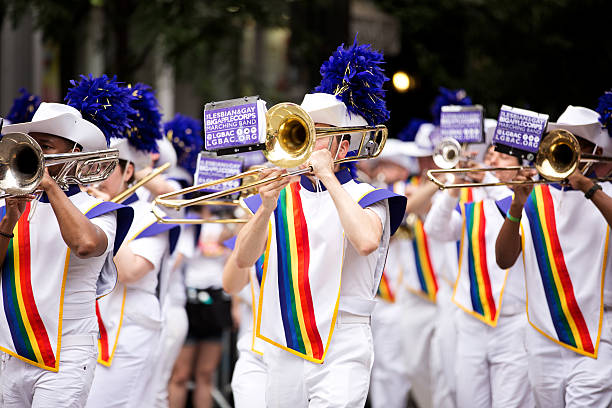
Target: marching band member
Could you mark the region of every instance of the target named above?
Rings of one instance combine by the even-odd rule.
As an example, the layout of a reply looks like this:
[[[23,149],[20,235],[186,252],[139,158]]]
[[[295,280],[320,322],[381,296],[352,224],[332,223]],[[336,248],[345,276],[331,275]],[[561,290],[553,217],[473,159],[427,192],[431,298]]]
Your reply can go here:
[[[299,182],[285,178],[259,188],[259,194],[245,199],[254,215],[238,234],[235,247],[224,269],[224,286],[229,293],[236,293],[248,282],[250,269],[263,254],[263,271],[255,335],[265,341],[264,356],[267,371],[266,402],[268,407],[343,406],[363,406],[366,399],[373,357],[370,318],[387,251],[389,237],[399,225],[403,216],[405,199],[385,189],[378,190],[364,183],[355,183],[349,170],[333,164],[334,158],[345,158],[352,145],[345,136],[318,140],[307,164],[314,169],[311,175],[301,177]],[[322,81],[313,94],[306,95],[302,104],[315,123],[325,126],[365,125],[384,122],[389,116],[384,106],[382,85],[386,79],[380,66],[382,55],[356,42],[346,50],[342,45],[321,68]],[[264,175],[280,175],[282,170],[268,170]]]
[[[529,377],[537,405],[541,407],[606,407],[612,404],[612,330],[610,324],[612,301],[609,238],[609,226],[612,222],[612,185],[608,183],[598,184],[577,171],[567,178],[571,187],[558,185],[514,186],[514,197],[499,202],[499,208],[507,215],[496,242],[496,259],[500,268],[511,268],[521,255],[524,265],[528,300],[527,317],[533,329],[528,329],[526,337]],[[608,133],[600,126],[598,113],[587,108],[569,106],[555,123],[549,123],[548,130],[565,129],[577,136],[582,152],[600,151],[609,145]],[[596,176],[604,175],[608,168],[596,164],[593,168]],[[524,181],[529,174],[523,171],[515,179]]]
[[[407,404],[411,384],[405,364],[405,354],[410,352],[411,342],[402,336],[401,329],[398,322],[406,311],[400,298],[404,295],[400,289],[405,267],[402,261],[402,253],[411,242],[406,236],[397,232],[390,242],[386,265],[382,275],[378,293],[378,301],[372,315],[372,331],[375,357],[371,376],[370,399],[372,407],[404,408]],[[385,148],[377,160],[369,160],[374,162],[372,178],[383,183],[396,193],[402,195],[406,194],[406,181],[409,177],[412,164],[409,158],[403,150],[405,143],[400,140],[391,139],[387,141]]]
[[[161,330],[161,305],[158,297],[167,279],[161,274],[164,258],[171,253],[178,238],[179,227],[171,225],[157,223],[148,202],[140,200],[135,192],[123,202],[135,210],[136,218],[128,233],[128,240],[120,249],[114,259],[119,275],[119,284],[110,295],[99,300],[97,306],[98,321],[100,328],[98,367],[87,406],[92,407],[128,407],[151,406],[147,401],[154,396],[144,394],[152,379],[151,361],[156,359],[155,353]],[[136,98],[131,103],[133,123],[125,138],[112,140],[111,145],[119,149],[120,163],[110,177],[91,191],[103,197],[114,197],[127,189],[133,180],[134,172],[150,165],[150,154],[156,147],[156,139],[161,138],[160,117],[155,98],[148,85],[136,84],[131,90]]]
[[[57,165],[47,169],[39,186],[43,193],[37,202],[30,202],[32,195],[6,199],[1,208],[0,239],[2,300],[0,334],[0,349],[8,354],[2,376],[3,407],[59,407],[81,407],[85,404],[94,376],[98,327],[95,312],[96,297],[106,295],[116,282],[116,271],[112,262],[113,255],[119,248],[133,217],[132,210],[113,203],[103,202],[83,192],[75,185],[70,185],[68,191],[63,191],[52,177],[61,172]],[[91,122],[101,116],[102,104],[93,96],[81,112],[71,106],[55,103],[42,103],[30,122],[4,126],[3,133],[20,132],[29,134],[41,146],[43,153],[91,152],[108,148],[107,137],[126,125],[127,119],[121,112],[121,106],[128,97],[118,89],[116,82],[105,77],[99,84],[99,94],[103,94],[107,110],[114,113],[113,122],[98,121],[98,127]],[[78,107],[81,100],[73,101]]]
[[[425,229],[429,236],[442,241],[459,241],[459,272],[455,283],[452,300],[464,313],[457,314],[457,352],[455,358],[457,393],[457,406],[492,407],[524,407],[534,405],[527,377],[527,355],[524,344],[526,321],[524,310],[525,304],[525,288],[522,267],[517,266],[504,270],[499,268],[494,261],[494,242],[504,219],[497,209],[495,198],[505,197],[512,192],[504,187],[474,188],[474,201],[459,203],[460,189],[447,189],[432,206],[425,222]],[[518,158],[497,152],[492,145],[484,159],[484,167],[518,166]],[[488,172],[488,180],[482,180],[485,173],[472,173],[474,178],[480,175],[480,181],[509,181],[515,176],[516,171],[498,171],[493,178]]]
[[[175,251],[175,257],[168,259],[170,271],[168,292],[162,308],[163,324],[156,373],[156,397],[155,406],[159,408],[168,407],[169,403],[168,389],[173,367],[186,338],[188,329],[188,318],[185,308],[187,299],[186,294],[185,277],[183,272],[181,251]],[[197,155],[202,149],[203,144],[200,121],[177,113],[172,120],[164,124],[164,134],[163,143],[159,143],[160,151],[159,163],[173,161],[175,165],[170,166],[162,182],[155,181],[154,195],[162,194],[192,185],[197,162]],[[178,249],[183,247],[184,238],[179,237]],[[196,226],[183,225],[181,230],[196,228]],[[194,245],[191,240],[187,245]],[[147,183],[146,188],[152,188]]]

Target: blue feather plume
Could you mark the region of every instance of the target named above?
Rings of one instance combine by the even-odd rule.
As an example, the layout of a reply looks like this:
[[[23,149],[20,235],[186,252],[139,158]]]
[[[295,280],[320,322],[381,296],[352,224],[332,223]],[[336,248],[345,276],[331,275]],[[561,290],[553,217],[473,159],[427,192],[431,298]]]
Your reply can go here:
[[[460,105],[464,106],[468,105],[472,105],[472,100],[467,94],[465,90],[461,89],[455,90],[451,90],[440,86],[439,90],[440,94],[436,98],[434,101],[431,112],[433,117],[433,121],[434,125],[439,126],[440,120],[441,110],[442,106],[453,105]]]
[[[358,45],[356,36],[354,42],[347,50],[343,43],[321,67],[320,71],[322,78],[320,85],[315,88],[315,92],[333,94],[346,105],[349,112],[360,115],[371,125],[382,124],[389,119],[390,114],[386,107],[383,84],[390,79],[384,75],[384,71],[380,65],[384,63],[383,54],[372,49],[370,44]]]
[[[41,102],[41,100],[39,96],[30,93],[24,88],[22,88],[18,91],[22,94],[15,99],[6,119],[12,123],[19,123],[30,122],[34,114]]]
[[[612,138],[612,90],[609,91],[607,91],[599,98],[598,103],[596,110],[600,115],[599,121],[602,123],[603,127],[606,127]]]
[[[402,131],[398,135],[398,139],[405,142],[410,142],[415,140],[416,136],[421,125],[427,121],[415,118],[411,119],[407,126],[404,127]]]
[[[134,113],[128,115],[131,122],[131,127],[127,132],[128,143],[137,150],[149,153],[153,152],[158,153],[157,140],[162,139],[161,124],[161,115],[156,97],[150,86],[141,83],[137,83],[133,86],[128,86],[135,98],[130,102],[130,106],[134,109]]]
[[[80,111],[84,119],[96,125],[103,132],[108,142],[112,138],[123,138],[127,130],[131,128],[131,122],[128,115],[134,114],[135,110],[129,104],[134,98],[130,89],[122,87],[114,75],[111,79],[106,75],[94,78],[91,73],[87,76],[81,75],[80,81],[71,80],[71,87],[63,101]]]
[[[190,117],[177,113],[173,119],[164,124],[164,134],[171,142],[177,154],[177,164],[191,174],[195,173],[197,162],[197,156],[203,148],[202,127],[201,122]]]

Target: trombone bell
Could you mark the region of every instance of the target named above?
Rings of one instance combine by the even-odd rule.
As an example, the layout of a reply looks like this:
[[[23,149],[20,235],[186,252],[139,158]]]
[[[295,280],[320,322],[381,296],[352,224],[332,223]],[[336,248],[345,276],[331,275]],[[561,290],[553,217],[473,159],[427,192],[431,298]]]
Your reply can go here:
[[[42,164],[44,161],[42,150],[38,144],[28,135],[21,133],[12,133],[4,135],[0,141],[0,190],[9,195],[23,195],[32,193],[41,181],[44,174],[44,168]]]
[[[446,138],[439,142],[435,148],[433,154],[433,160],[437,167],[444,169],[450,169],[455,167],[459,162],[461,158],[461,146],[458,141],[452,138]]]

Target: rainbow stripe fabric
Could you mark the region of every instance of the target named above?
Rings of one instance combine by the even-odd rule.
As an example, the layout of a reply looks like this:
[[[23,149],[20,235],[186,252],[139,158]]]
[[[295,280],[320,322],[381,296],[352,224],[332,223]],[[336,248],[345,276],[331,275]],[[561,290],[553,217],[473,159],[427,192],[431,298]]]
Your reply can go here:
[[[472,189],[470,188],[462,188],[460,191],[460,196],[459,205],[473,201],[473,196]]]
[[[391,303],[395,303],[395,296],[392,289],[390,284],[385,270],[382,275],[377,294],[384,300]]]
[[[30,230],[28,219],[30,211],[30,203],[28,203],[24,212],[14,230],[14,237],[9,242],[7,253],[2,269],[2,292],[4,308],[12,340],[18,355],[42,367],[52,369],[56,368],[56,360],[47,331],[41,318],[33,294],[31,276],[31,263]],[[5,210],[3,206],[3,214]]]
[[[280,193],[278,204],[274,214],[277,244],[278,274],[278,285],[281,314],[287,347],[300,353],[318,360],[323,359],[324,349],[315,318],[313,303],[308,274],[310,254],[308,231],[299,193],[301,186],[297,183],[292,183]]]
[[[420,219],[415,222],[415,237],[412,241],[416,268],[419,281],[422,292],[426,295],[428,299],[435,302],[438,289],[438,285],[430,255],[427,238],[426,234],[424,230],[422,221]]]
[[[574,348],[593,354],[594,348],[585,319],[575,297],[573,286],[565,262],[564,256],[557,233],[554,205],[548,186],[535,186],[525,206],[525,210],[528,218],[539,270],[553,324],[559,341]]]
[[[464,204],[464,210],[468,245],[467,252],[468,268],[470,284],[470,295],[473,311],[483,316],[484,320],[490,323],[495,321],[497,312],[493,295],[487,263],[486,245],[485,234],[486,222],[483,205],[483,200],[478,202],[470,202]]]

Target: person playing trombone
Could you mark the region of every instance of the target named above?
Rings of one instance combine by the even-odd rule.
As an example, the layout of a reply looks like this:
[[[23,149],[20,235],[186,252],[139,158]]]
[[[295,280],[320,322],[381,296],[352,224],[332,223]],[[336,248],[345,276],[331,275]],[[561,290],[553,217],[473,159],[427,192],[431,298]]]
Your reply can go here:
[[[367,394],[373,358],[370,318],[387,251],[389,237],[399,225],[403,216],[405,199],[385,189],[378,190],[364,183],[355,183],[349,169],[334,164],[334,158],[345,158],[352,145],[345,135],[328,139],[317,139],[314,151],[306,163],[313,171],[296,182],[287,178],[259,187],[259,194],[246,201],[254,215],[238,234],[235,247],[226,264],[223,277],[224,288],[231,293],[238,293],[248,281],[249,269],[263,256],[263,273],[255,334],[265,342],[264,357],[267,371],[266,402],[268,407],[343,406],[364,406]],[[305,96],[302,106],[315,123],[325,126],[358,126],[384,122],[388,117],[381,88],[385,78],[381,67],[382,55],[356,42],[347,49],[341,46],[321,69],[324,78],[315,93]],[[270,175],[281,174],[282,170],[267,170]]]
[[[2,298],[0,334],[0,349],[6,353],[2,357],[1,394],[4,407],[56,407],[61,406],[82,407],[86,402],[96,366],[98,326],[95,311],[96,298],[109,292],[116,282],[116,271],[112,262],[113,255],[121,244],[133,217],[133,211],[118,204],[104,202],[89,195],[73,184],[65,191],[60,188],[61,180],[56,180],[61,168],[54,166],[46,170],[38,187],[42,194],[33,202],[34,196],[8,197],[0,208],[0,245]],[[101,122],[93,123],[98,107],[90,105],[83,113],[71,106],[55,103],[42,103],[30,122],[14,124],[1,129],[4,135],[15,132],[26,133],[39,144],[44,154],[99,151],[107,149],[108,126]],[[107,109],[111,110],[127,96],[117,89],[115,81],[106,79],[100,87],[110,95]],[[116,117],[114,125],[120,128],[125,124],[125,118]]]
[[[496,242],[496,261],[500,268],[511,268],[521,255],[524,266],[528,299],[527,316],[532,328],[527,330],[528,373],[536,403],[539,407],[608,407],[612,402],[612,290],[609,233],[612,222],[612,186],[609,182],[599,184],[577,170],[567,178],[568,184],[536,185],[520,185],[514,187],[514,197],[497,203],[506,216]],[[561,129],[573,133],[579,141],[581,151],[600,153],[610,148],[608,132],[601,126],[599,113],[586,108],[569,106],[555,123],[549,123],[548,130],[555,132]],[[595,164],[590,172],[599,177],[608,170],[606,165]],[[523,169],[514,180],[527,181],[532,173]]]

